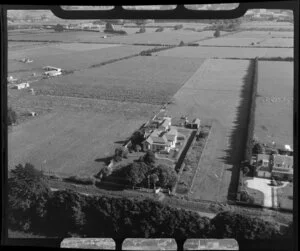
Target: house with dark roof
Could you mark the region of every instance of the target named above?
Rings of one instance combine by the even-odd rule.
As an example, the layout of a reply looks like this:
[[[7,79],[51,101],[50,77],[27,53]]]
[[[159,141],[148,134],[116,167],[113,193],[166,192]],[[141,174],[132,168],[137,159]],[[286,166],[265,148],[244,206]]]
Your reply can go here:
[[[256,176],[259,177],[266,178],[270,178],[272,174],[271,173],[271,168],[270,155],[264,154],[257,154],[256,159]]]

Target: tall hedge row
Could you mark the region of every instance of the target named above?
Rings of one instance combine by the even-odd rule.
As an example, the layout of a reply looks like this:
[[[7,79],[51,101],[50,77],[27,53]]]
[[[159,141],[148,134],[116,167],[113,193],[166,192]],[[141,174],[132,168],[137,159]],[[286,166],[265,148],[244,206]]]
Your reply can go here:
[[[252,60],[253,68],[253,72],[251,82],[251,90],[250,103],[250,107],[248,115],[248,123],[247,135],[245,153],[244,159],[250,161],[252,156],[253,140],[254,133],[255,119],[256,98],[257,94],[258,73],[258,58],[256,58]]]

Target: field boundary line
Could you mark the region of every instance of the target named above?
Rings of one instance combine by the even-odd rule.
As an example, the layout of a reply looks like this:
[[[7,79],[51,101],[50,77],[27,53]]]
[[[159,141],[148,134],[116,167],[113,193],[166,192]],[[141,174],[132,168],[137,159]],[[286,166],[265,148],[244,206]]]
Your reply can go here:
[[[213,123],[212,121],[212,125],[209,131],[209,133],[206,139],[206,141],[201,154],[197,167],[196,171],[191,184],[188,194],[189,194],[193,191],[192,190],[196,176],[197,176],[201,161],[203,156],[206,149],[207,144],[209,141],[213,125]]]

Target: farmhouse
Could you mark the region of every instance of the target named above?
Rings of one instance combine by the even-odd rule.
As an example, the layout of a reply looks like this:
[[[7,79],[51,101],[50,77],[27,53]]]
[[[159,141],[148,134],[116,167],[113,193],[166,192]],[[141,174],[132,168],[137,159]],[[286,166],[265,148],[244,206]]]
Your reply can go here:
[[[257,177],[270,178],[271,176],[271,170],[270,155],[264,154],[257,154],[256,159],[256,175]]]
[[[272,166],[273,164],[272,171],[272,176],[280,179],[287,180],[292,180],[293,178],[293,156],[281,155],[277,154],[273,154],[272,157]]]
[[[143,143],[144,147],[144,149],[149,150],[156,152],[164,151],[169,152],[170,150],[175,148],[177,140],[178,132],[177,134],[177,130],[175,127],[171,127],[168,131],[157,129],[154,130],[146,139]]]
[[[30,86],[28,82],[24,82],[22,83],[16,84],[11,87],[14,89],[18,89],[18,90],[26,88]]]
[[[199,129],[200,125],[200,119],[198,118],[196,118],[191,122],[186,121],[186,127],[188,128],[195,129]]]

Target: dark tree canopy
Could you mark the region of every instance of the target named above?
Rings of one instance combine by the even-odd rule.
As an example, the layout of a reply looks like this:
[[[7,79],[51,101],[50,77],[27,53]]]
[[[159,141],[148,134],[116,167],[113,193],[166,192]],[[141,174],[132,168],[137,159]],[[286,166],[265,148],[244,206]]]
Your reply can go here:
[[[64,28],[61,24],[57,24],[54,28],[54,31],[59,32],[61,32],[65,29]]]
[[[177,174],[175,170],[171,167],[164,165],[158,165],[153,171],[153,173],[157,174],[159,181],[158,179],[157,185],[162,187],[164,188],[168,188],[172,189],[176,183],[177,179]]]
[[[265,153],[265,149],[263,145],[260,143],[255,143],[253,147],[253,154],[261,154]]]
[[[132,162],[126,169],[126,175],[125,177],[129,183],[133,186],[136,186],[140,184],[146,180],[149,172],[150,171],[150,167],[146,164],[143,162]]]
[[[144,162],[149,165],[151,165],[155,164],[155,158],[156,160],[154,152],[150,150],[148,150],[145,154],[142,159],[143,161]]]
[[[10,107],[8,109],[7,117],[8,115],[7,120],[8,125],[12,125],[12,124],[16,123],[17,119],[17,116],[15,111]]]
[[[217,29],[216,30],[213,35],[215,36],[213,37],[220,37],[221,33],[220,35],[220,31],[221,30]]]

